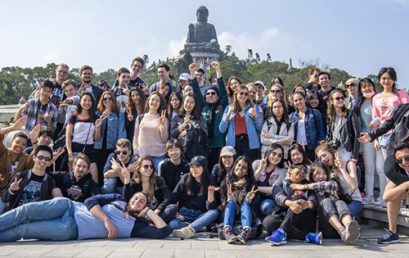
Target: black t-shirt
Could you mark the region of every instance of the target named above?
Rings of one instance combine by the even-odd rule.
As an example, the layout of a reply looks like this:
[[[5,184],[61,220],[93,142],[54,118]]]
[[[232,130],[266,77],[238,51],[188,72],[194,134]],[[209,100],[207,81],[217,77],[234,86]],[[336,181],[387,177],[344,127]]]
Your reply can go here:
[[[188,163],[184,160],[183,159],[179,165],[174,165],[169,158],[167,158],[160,163],[160,176],[165,179],[167,185],[171,192],[172,191],[173,191],[180,179],[183,175],[189,172],[189,168]]]
[[[24,187],[21,194],[17,207],[27,203],[39,201],[40,199],[40,194],[42,181],[44,180],[45,175],[41,176],[36,175],[32,172],[30,179]]]

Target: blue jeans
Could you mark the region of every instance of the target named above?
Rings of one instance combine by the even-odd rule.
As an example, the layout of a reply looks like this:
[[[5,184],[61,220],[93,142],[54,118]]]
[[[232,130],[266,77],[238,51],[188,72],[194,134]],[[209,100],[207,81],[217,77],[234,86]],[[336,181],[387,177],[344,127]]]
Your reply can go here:
[[[51,240],[55,241],[72,240],[76,239],[78,234],[77,225],[74,216],[74,205],[72,201],[66,198],[55,198],[51,200],[28,203],[18,207],[1,215],[0,216],[0,242],[15,241],[22,239],[20,238],[28,239]]]
[[[271,199],[265,199],[261,202],[260,206],[260,210],[262,215],[266,216],[270,215],[273,210],[273,209],[276,205],[275,201]]]
[[[184,217],[184,221],[179,221],[181,220],[174,219],[169,222],[169,226],[172,230],[175,229],[179,229],[185,227],[189,225],[194,228],[196,232],[215,221],[219,215],[219,211],[215,209],[214,210],[210,210],[204,213],[203,213],[199,210],[187,209],[189,208],[182,207],[178,213]]]
[[[355,217],[360,215],[361,211],[362,211],[363,205],[361,201],[353,200],[352,202],[348,204],[348,208],[351,214],[351,216]]]
[[[252,210],[250,204],[249,204],[245,201],[244,200],[240,207],[240,213],[241,221],[243,229],[246,228],[251,228],[252,220]],[[224,225],[232,228],[234,225],[235,218],[236,212],[236,205],[234,201],[228,201],[226,206],[225,208]]]
[[[104,178],[104,183],[101,189],[101,192],[104,194],[110,194],[115,193],[122,194],[123,190],[123,187],[117,187],[117,180],[121,180],[119,178],[115,177],[113,178]]]

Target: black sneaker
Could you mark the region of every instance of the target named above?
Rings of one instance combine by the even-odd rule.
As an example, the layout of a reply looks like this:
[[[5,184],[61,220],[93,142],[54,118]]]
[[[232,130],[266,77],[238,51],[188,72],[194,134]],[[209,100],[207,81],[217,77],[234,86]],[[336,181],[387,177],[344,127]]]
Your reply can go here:
[[[385,234],[378,238],[377,241],[380,244],[388,244],[399,243],[400,241],[398,233],[394,233],[389,230],[385,229]]]
[[[246,228],[241,231],[240,235],[237,236],[237,238],[241,244],[246,244],[246,243],[250,237],[251,235],[251,228]]]

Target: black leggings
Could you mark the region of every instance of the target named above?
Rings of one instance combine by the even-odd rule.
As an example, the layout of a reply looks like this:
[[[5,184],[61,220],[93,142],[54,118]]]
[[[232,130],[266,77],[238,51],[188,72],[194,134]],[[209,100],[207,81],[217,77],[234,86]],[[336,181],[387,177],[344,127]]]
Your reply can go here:
[[[235,141],[235,145],[236,155],[237,157],[243,155],[247,156],[251,163],[257,159],[261,158],[260,157],[260,150],[258,149],[250,149],[249,144],[249,139],[247,134],[242,134],[244,135],[237,135]]]

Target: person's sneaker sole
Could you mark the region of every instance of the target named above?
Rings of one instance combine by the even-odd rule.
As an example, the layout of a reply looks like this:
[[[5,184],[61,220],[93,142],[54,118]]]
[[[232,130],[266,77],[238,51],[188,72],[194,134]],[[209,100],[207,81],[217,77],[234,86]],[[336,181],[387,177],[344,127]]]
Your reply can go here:
[[[246,244],[247,241],[242,237],[244,236],[238,235],[237,238],[238,242],[242,244]]]
[[[233,237],[229,239],[227,239],[227,243],[229,244],[233,244],[237,242],[238,241],[239,241],[238,237],[236,236]]]
[[[377,243],[380,244],[395,244],[400,243],[400,239],[396,239],[398,240],[393,240],[385,242],[381,241],[378,240]]]
[[[360,235],[360,227],[358,222],[354,220],[352,220],[350,224],[346,226],[346,237],[345,242],[348,244],[352,244],[359,239]]]
[[[177,237],[183,239],[189,239],[193,237],[194,236],[190,236],[186,234],[184,234],[186,233],[182,231],[184,230],[174,230],[172,233],[174,237]]]
[[[282,245],[288,243],[286,242],[288,241],[284,240],[280,242],[274,242],[270,240],[268,240],[273,246],[277,246]]]

